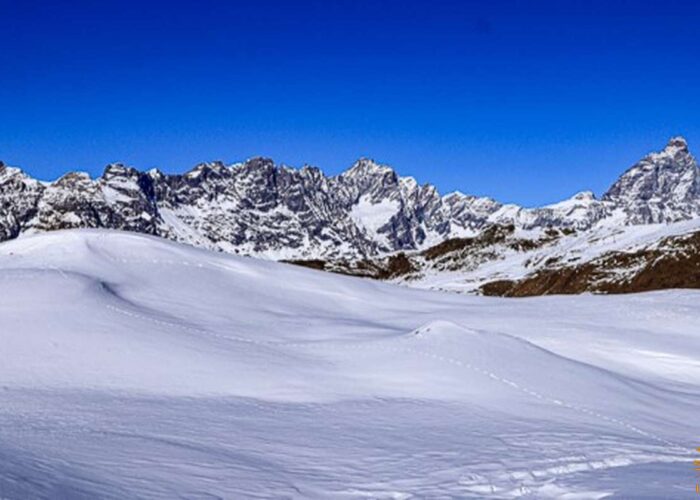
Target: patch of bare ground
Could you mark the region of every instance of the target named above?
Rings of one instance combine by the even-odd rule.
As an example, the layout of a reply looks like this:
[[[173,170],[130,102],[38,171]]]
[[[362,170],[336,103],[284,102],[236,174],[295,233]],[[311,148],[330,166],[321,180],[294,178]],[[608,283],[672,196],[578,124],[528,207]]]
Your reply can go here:
[[[455,271],[472,269],[488,261],[500,258],[500,250],[507,249],[522,252],[530,251],[554,242],[564,233],[551,228],[539,239],[514,238],[515,227],[511,225],[492,225],[474,237],[449,239],[424,250],[408,255],[402,252],[388,257],[369,258],[355,261],[341,260],[295,260],[286,262],[314,269],[355,276],[386,280],[396,278],[413,279],[422,271],[429,269],[441,271]]]
[[[482,249],[497,244],[505,242],[508,237],[513,234],[515,227],[512,225],[492,225],[487,228],[476,236],[468,238],[454,238],[446,240],[419,253],[428,261],[432,261],[444,256],[465,250],[473,250]]]
[[[313,269],[318,270],[325,270],[328,263],[327,261],[318,259],[311,259],[307,260],[283,260],[282,262],[296,265]]]
[[[689,235],[670,237],[664,239],[656,245],[634,252],[611,252],[589,262],[574,266],[546,268],[518,281],[501,280],[488,283],[479,288],[483,295],[518,297],[557,294],[576,294],[586,292],[614,294],[639,292],[675,288],[700,288],[700,231]]]
[[[385,258],[373,260],[366,259],[353,262],[345,261],[328,261],[316,259],[306,260],[290,260],[284,262],[313,269],[331,272],[339,274],[385,280],[409,274],[418,270],[408,257],[403,252]]]

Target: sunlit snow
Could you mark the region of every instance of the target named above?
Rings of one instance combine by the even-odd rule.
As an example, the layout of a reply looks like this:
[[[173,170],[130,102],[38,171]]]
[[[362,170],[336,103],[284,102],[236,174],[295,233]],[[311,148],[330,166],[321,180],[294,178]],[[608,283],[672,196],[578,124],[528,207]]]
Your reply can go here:
[[[0,398],[0,498],[514,498],[691,497],[695,488],[694,457],[700,411],[700,292],[683,290],[631,295],[497,299],[426,291],[324,273],[268,261],[217,254],[137,234],[97,231],[67,231],[22,238],[0,245]]]

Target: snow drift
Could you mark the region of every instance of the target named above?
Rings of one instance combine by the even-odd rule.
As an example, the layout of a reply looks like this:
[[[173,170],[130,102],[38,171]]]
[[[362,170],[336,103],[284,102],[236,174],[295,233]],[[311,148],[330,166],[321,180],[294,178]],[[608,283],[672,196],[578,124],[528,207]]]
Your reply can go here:
[[[699,292],[679,291],[615,297],[578,296],[513,300],[458,296],[333,275],[284,264],[218,254],[136,234],[88,230],[55,232],[0,244],[0,397],[0,498],[289,498],[560,497],[568,498],[678,496],[694,491],[692,463],[700,404]]]

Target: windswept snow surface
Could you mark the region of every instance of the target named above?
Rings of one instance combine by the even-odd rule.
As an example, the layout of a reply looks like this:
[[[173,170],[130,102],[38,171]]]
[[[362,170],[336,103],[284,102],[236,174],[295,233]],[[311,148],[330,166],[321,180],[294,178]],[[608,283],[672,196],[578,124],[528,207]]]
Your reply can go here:
[[[446,294],[339,276],[272,262],[212,253],[145,236],[118,232],[70,231],[27,237],[0,245],[0,498],[340,498],[605,498],[690,498],[695,495],[694,448],[699,445],[700,385],[700,293],[685,290],[624,296],[594,296],[499,299]]]

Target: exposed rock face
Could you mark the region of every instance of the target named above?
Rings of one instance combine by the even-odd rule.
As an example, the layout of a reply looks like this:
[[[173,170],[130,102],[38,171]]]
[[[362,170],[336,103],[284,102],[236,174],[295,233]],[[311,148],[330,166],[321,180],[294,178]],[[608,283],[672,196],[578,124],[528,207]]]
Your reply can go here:
[[[484,263],[500,260],[505,252],[525,253],[545,246],[555,241],[562,235],[566,234],[569,230],[548,229],[535,238],[521,238],[515,235],[515,225],[509,225],[491,225],[474,237],[450,238],[426,249],[408,254],[401,253],[358,261],[346,260],[325,261],[321,260],[299,261],[290,261],[295,264],[337,273],[382,279],[398,279],[409,282],[420,279],[426,273],[466,272],[475,270]]]
[[[492,226],[471,238],[453,238],[419,252],[397,254],[358,261],[345,260],[325,261],[321,260],[292,262],[312,268],[344,274],[396,281],[419,287],[496,296],[521,297],[553,294],[604,293],[630,293],[675,288],[700,288],[700,221],[694,221],[689,232],[684,232],[683,223],[674,224],[681,233],[673,236],[654,236],[630,226],[625,234],[614,229],[581,233],[566,229],[549,229],[535,237],[521,238],[516,234],[514,226]],[[620,236],[619,246],[614,239]]]
[[[578,265],[556,266],[539,271],[521,280],[498,280],[484,284],[481,288],[481,292],[488,295],[519,297],[553,294],[575,294],[585,292],[610,293],[629,293],[674,288],[700,288],[700,231],[688,235],[665,238],[657,244],[632,252],[613,251],[591,261]]]
[[[17,237],[26,227],[26,223],[35,217],[38,211],[39,202],[45,187],[39,182],[31,178],[18,169],[9,167],[2,164],[0,168],[0,241]]]
[[[361,261],[403,252],[419,251],[453,238],[474,238],[486,228],[497,225],[526,230],[559,229],[585,231],[605,220],[615,224],[641,224],[689,219],[700,215],[700,184],[698,167],[682,138],[674,138],[662,152],[649,155],[625,173],[599,201],[591,192],[580,193],[562,203],[531,209],[500,203],[489,198],[453,193],[442,197],[432,185],[420,185],[411,177],[401,177],[389,167],[362,158],[341,175],[329,177],[310,165],[299,169],[277,166],[270,159],[256,158],[229,167],[219,162],[200,164],[184,175],[166,175],[156,170],[143,172],[118,164],[109,165],[99,179],[92,179],[86,174],[72,172],[51,183],[38,182],[17,169],[0,164],[0,240],[14,238],[24,233],[81,227],[112,228],[152,234],[211,249],[289,260],[338,259]],[[408,269],[397,264],[396,269]]]
[[[25,226],[27,231],[43,231],[86,227],[118,229],[153,234],[157,234],[158,211],[153,202],[152,180],[146,175],[121,165],[111,165],[106,168],[102,177],[95,182],[85,173],[69,173],[50,185],[43,186],[34,217],[28,220]]]
[[[663,151],[649,155],[628,170],[611,187],[602,199],[612,202],[624,211],[629,222],[639,224],[675,221],[700,216],[700,172],[696,160],[689,152],[687,142],[681,137],[672,138]]]

